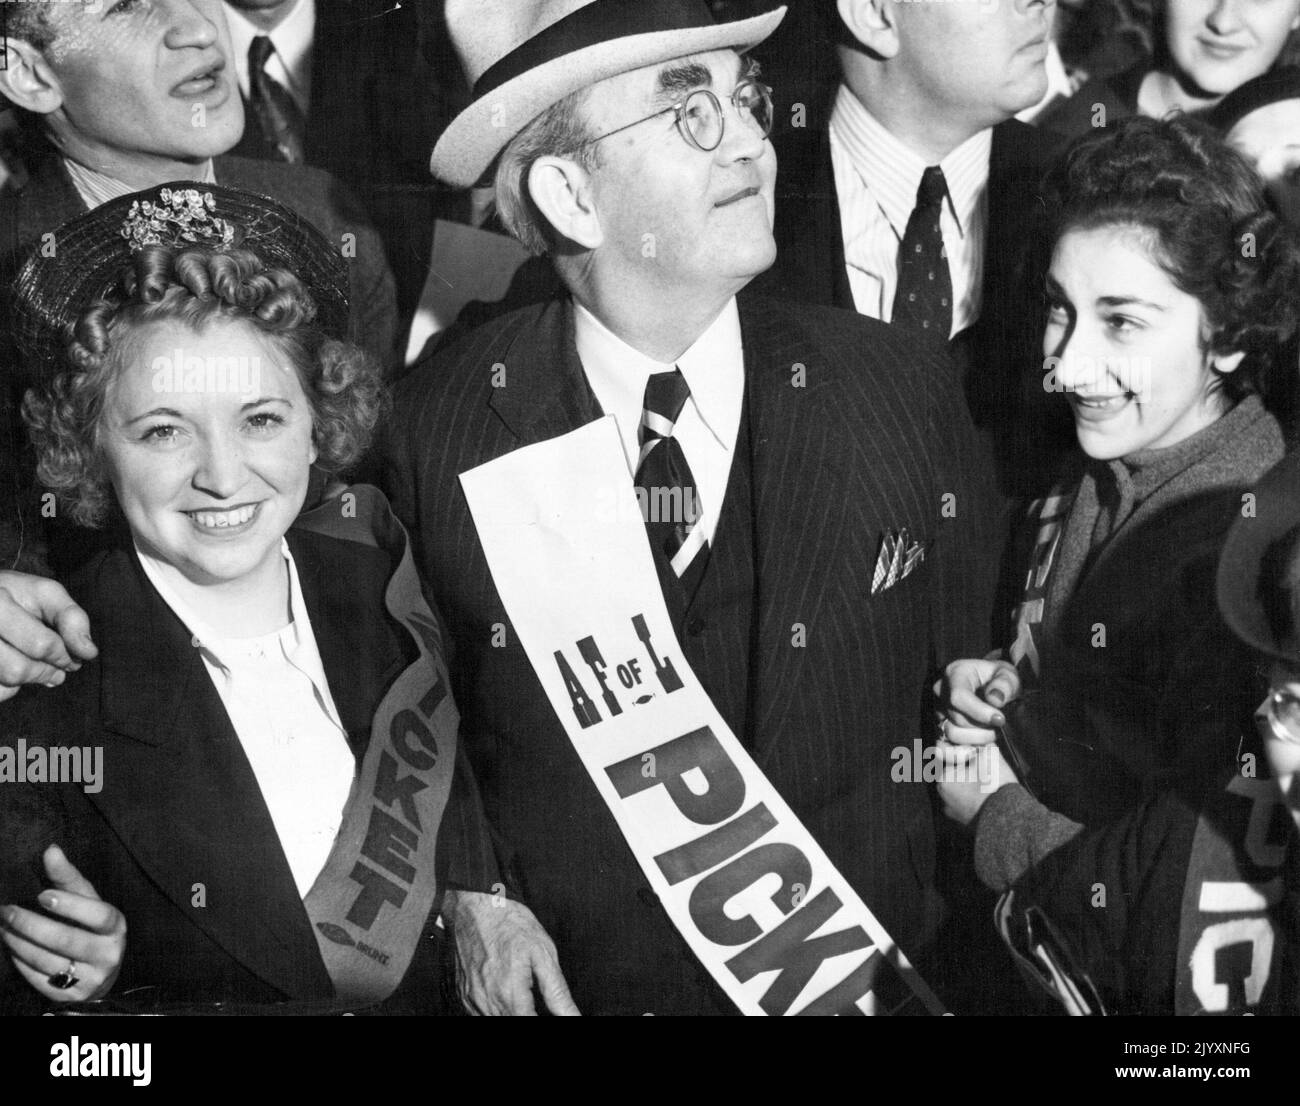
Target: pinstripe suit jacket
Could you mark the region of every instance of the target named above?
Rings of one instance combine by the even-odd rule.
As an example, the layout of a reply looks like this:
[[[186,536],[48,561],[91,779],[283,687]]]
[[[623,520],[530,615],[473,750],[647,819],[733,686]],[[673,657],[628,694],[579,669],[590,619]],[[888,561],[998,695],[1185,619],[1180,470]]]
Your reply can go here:
[[[931,937],[938,912],[933,886],[934,830],[929,787],[891,779],[892,751],[923,737],[928,683],[937,663],[987,644],[992,570],[985,557],[986,489],[973,460],[973,433],[941,349],[925,347],[904,332],[838,309],[793,307],[744,293],[739,298],[753,464],[754,626],[733,628],[734,647],[747,653],[750,691],[745,729],[728,719],[766,774],[906,951],[919,951]],[[436,352],[399,384],[396,414],[381,451],[386,489],[412,536],[419,565],[449,626],[462,732],[509,875],[556,941],[563,968],[584,1013],[699,1013],[727,1009],[668,922],[543,693],[496,593],[457,475],[509,451],[572,430],[600,414],[574,347],[571,306],[561,299],[512,313]],[[913,574],[885,592],[870,594],[873,569],[885,533],[903,528],[930,543],[927,558]],[[493,387],[494,366],[505,366],[505,387]],[[793,644],[795,623],[805,626],[806,645]],[[802,364],[805,384],[796,388],[793,369]]]

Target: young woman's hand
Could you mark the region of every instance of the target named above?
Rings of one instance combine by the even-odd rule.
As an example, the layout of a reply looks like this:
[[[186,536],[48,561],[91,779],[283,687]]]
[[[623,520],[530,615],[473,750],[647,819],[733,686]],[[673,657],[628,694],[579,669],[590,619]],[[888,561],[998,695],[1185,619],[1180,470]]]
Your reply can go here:
[[[934,686],[941,733],[948,741],[958,745],[981,745],[993,743],[997,737],[997,729],[1006,724],[1001,708],[1020,695],[1021,683],[1015,667],[1005,660],[962,659],[950,663]]]
[[[1000,788],[1018,782],[1014,773],[1004,760],[997,744],[959,745],[941,740],[938,746],[941,758],[941,770],[937,787],[946,816],[964,826],[969,826],[991,794]]]
[[[121,912],[103,900],[57,845],[50,845],[44,853],[44,865],[52,886],[41,892],[38,899],[45,911],[56,917],[12,905],[0,907],[0,937],[19,973],[44,997],[55,1002],[85,1001],[100,998],[110,991],[120,971],[126,943],[126,922]]]

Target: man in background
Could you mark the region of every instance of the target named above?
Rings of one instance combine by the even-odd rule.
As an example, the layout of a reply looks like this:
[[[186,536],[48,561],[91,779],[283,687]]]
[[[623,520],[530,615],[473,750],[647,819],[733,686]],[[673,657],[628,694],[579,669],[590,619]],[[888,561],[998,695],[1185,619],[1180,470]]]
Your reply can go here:
[[[396,358],[394,287],[381,242],[364,213],[332,177],[318,169],[225,156],[243,133],[244,113],[236,82],[224,10],[220,0],[157,0],[148,6],[40,1],[4,5],[8,19],[4,69],[0,71],[0,95],[18,114],[26,176],[9,180],[0,191],[0,283],[6,284],[31,247],[57,249],[57,226],[111,198],[173,180],[213,181],[278,198],[315,224],[348,260],[351,310],[349,337],[390,367]],[[30,481],[16,409],[28,382],[11,348],[0,347],[0,566],[44,572],[52,568]],[[83,557],[88,534],[60,531],[58,556]],[[0,299],[0,323],[8,310]]]

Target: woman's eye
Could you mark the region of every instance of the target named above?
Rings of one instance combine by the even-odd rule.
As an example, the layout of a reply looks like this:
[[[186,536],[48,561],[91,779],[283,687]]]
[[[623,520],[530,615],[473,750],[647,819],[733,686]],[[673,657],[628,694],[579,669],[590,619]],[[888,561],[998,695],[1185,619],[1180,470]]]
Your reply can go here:
[[[1138,329],[1140,325],[1137,321],[1126,316],[1114,315],[1106,318],[1106,324],[1113,331],[1120,333],[1126,333]]]
[[[141,441],[175,441],[180,429],[170,424],[160,424],[149,428],[143,433]]]
[[[284,425],[285,419],[279,415],[268,412],[260,412],[249,416],[248,422],[254,429],[265,430]]]
[[[1068,313],[1064,304],[1049,300],[1047,306],[1047,310],[1049,321],[1057,323],[1065,323],[1068,319]]]

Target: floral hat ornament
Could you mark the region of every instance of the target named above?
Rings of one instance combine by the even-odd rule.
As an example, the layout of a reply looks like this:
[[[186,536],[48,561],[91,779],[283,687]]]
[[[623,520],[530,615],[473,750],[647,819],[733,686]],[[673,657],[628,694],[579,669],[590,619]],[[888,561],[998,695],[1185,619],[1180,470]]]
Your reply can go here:
[[[129,244],[133,254],[148,245],[172,244],[182,242],[222,249],[231,248],[235,235],[234,227],[227,221],[215,215],[216,203],[211,192],[200,192],[193,188],[178,190],[162,188],[157,202],[147,199],[133,201],[120,232]]]

